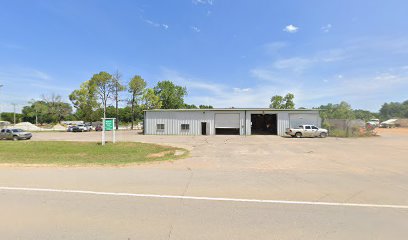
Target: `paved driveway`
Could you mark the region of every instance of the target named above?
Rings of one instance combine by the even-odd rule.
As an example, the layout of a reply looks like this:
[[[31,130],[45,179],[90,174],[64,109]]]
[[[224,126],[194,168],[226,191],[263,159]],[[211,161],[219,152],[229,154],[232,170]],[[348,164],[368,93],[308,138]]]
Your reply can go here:
[[[354,139],[295,139],[270,136],[212,136],[208,137],[162,136],[145,136],[130,132],[119,132],[117,139],[121,141],[135,141],[159,143],[188,148],[192,151],[189,158],[173,162],[138,165],[117,168],[107,167],[84,168],[78,167],[0,167],[0,186],[26,188],[18,190],[0,190],[0,235],[10,239],[18,238],[27,239],[237,239],[405,239],[408,233],[408,146],[408,135],[384,132],[381,137]],[[95,141],[100,138],[100,133],[38,133],[34,135],[34,140],[72,140]],[[51,190],[76,190],[71,192],[34,191],[33,187]],[[167,198],[162,195],[179,196],[175,198]],[[142,196],[133,194],[152,194],[152,196]],[[116,193],[130,193],[125,196]],[[389,208],[384,205],[391,205],[396,208]],[[318,205],[325,201],[328,205]],[[246,201],[255,199],[259,202]],[[93,191],[83,193],[77,191]],[[378,204],[374,208],[370,204]]]

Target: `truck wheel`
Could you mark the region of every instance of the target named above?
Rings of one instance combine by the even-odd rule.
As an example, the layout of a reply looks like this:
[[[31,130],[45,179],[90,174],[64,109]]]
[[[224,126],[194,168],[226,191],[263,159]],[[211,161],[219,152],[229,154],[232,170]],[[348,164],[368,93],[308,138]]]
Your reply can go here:
[[[296,139],[297,138],[301,138],[302,137],[302,133],[298,132],[295,134]]]
[[[327,137],[327,133],[323,132],[320,134],[321,139],[322,138],[326,138]]]
[[[13,136],[13,141],[17,141],[18,139],[18,137],[17,136]]]

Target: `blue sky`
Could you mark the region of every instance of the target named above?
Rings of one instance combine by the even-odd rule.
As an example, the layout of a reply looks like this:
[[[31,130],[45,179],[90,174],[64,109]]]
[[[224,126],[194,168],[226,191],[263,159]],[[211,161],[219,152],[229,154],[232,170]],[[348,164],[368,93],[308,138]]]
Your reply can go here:
[[[0,83],[5,86],[0,89],[1,111],[12,111],[11,103],[16,103],[20,108],[31,99],[37,99],[43,94],[60,94],[66,101],[69,93],[98,71],[121,71],[125,83],[135,74],[141,75],[151,87],[161,80],[171,80],[180,85],[187,87],[189,94],[186,98],[186,103],[210,104],[216,107],[268,107],[271,96],[291,92],[295,94],[296,107],[314,107],[331,102],[335,103],[345,100],[355,108],[361,108],[377,111],[383,102],[408,100],[408,76],[408,2],[403,0],[379,1],[368,0],[352,1],[286,1],[256,0],[252,1],[212,0],[136,1],[69,0],[10,1],[0,0]]]

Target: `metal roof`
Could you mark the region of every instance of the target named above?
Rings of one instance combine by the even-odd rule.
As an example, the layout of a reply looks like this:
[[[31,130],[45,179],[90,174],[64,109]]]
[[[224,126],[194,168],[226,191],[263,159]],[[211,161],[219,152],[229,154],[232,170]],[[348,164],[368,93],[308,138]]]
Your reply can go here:
[[[147,112],[148,112],[175,111],[173,112],[180,111],[295,111],[293,112],[302,111],[321,111],[321,109],[282,109],[262,108],[214,108],[212,109],[159,109],[143,110]]]

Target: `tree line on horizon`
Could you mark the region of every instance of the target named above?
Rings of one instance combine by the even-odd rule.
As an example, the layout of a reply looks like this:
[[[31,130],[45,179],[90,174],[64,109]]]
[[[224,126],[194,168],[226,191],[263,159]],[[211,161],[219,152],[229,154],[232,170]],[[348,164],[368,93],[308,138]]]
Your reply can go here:
[[[186,87],[179,86],[168,80],[161,81],[151,88],[147,88],[147,83],[140,75],[134,75],[127,83],[123,83],[122,75],[117,71],[112,74],[102,71],[92,76],[92,78],[80,84],[79,88],[70,93],[68,97],[71,103],[62,102],[62,97],[54,94],[50,96],[42,95],[41,100],[34,100],[30,101],[28,106],[23,107],[21,114],[16,114],[16,122],[26,121],[38,124],[51,123],[57,123],[61,121],[80,120],[87,122],[92,122],[101,121],[101,117],[113,117],[118,119],[117,123],[131,123],[133,130],[133,124],[143,120],[143,110],[156,109],[178,109],[183,108],[194,109],[209,109],[214,108],[210,105],[200,105],[188,104],[183,101],[187,93]],[[2,120],[14,122],[14,113],[2,113]]]
[[[134,75],[127,83],[123,83],[122,75],[118,71],[112,74],[105,72],[100,72],[93,75],[91,79],[83,82],[78,89],[74,90],[69,96],[70,103],[64,102],[61,96],[53,94],[49,96],[42,95],[41,100],[34,100],[30,101],[28,106],[23,107],[21,114],[7,113],[1,113],[1,120],[13,122],[15,117],[17,122],[25,121],[38,124],[53,123],[57,123],[64,120],[69,121],[81,120],[87,122],[93,122],[100,121],[102,117],[113,117],[118,119],[117,123],[131,123],[132,129],[135,122],[139,122],[143,120],[143,110],[156,109],[213,109],[212,105],[198,105],[184,103],[184,97],[188,95],[186,87],[179,86],[168,80],[160,81],[153,88],[148,88],[145,80],[140,75]],[[323,110],[320,114],[323,119],[362,119],[366,121],[373,118],[378,118],[382,120],[386,120],[392,118],[408,118],[408,100],[401,103],[397,102],[384,103],[378,113],[360,109],[352,109],[351,105],[344,101],[337,104],[330,103],[314,108]],[[295,109],[294,94],[289,93],[284,96],[276,95],[271,98],[270,109]],[[297,109],[305,109],[301,107]]]

